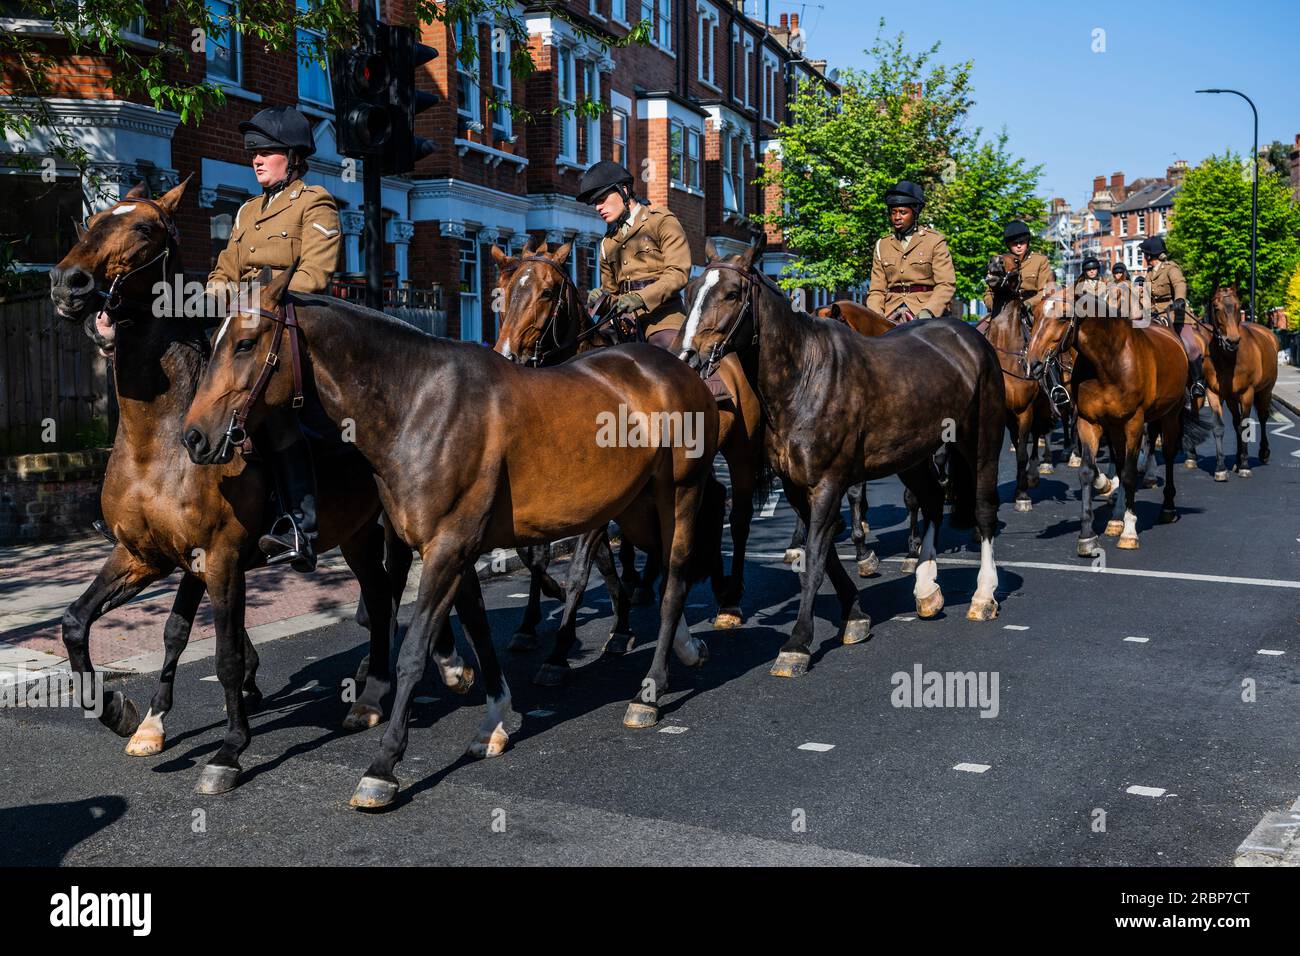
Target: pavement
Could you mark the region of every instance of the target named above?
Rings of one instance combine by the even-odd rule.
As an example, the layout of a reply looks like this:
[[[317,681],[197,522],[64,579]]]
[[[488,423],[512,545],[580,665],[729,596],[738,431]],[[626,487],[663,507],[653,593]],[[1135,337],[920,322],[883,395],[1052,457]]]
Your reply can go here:
[[[0,707],[0,864],[480,864],[1228,865],[1300,862],[1300,750],[1296,743],[1300,531],[1288,517],[1300,486],[1300,425],[1281,400],[1268,430],[1274,457],[1248,479],[1212,480],[1212,442],[1202,446],[1197,471],[1175,470],[1181,521],[1158,527],[1159,492],[1139,493],[1140,550],[1120,551],[1105,537],[1103,561],[1074,557],[1079,510],[1075,472],[1061,465],[1035,489],[1032,513],[1000,509],[1000,618],[984,624],[964,620],[979,562],[966,534],[944,529],[939,577],[948,605],[938,620],[917,620],[910,577],[897,572],[907,533],[900,486],[894,478],[870,483],[871,540],[884,561],[879,577],[857,583],[875,628],[865,644],[841,646],[829,587],[819,596],[811,671],[798,681],[767,674],[798,610],[797,577],[781,561],[794,518],[779,495],[754,523],[742,626],[726,632],[711,628],[712,598],[704,584],[690,593],[687,621],[712,651],[704,668],[671,667],[671,687],[656,729],[628,731],[620,721],[648,666],[648,644],[619,659],[601,656],[611,611],[602,586],[589,588],[579,614],[579,640],[568,686],[548,689],[530,684],[546,650],[517,655],[504,650],[524,602],[525,578],[514,573],[485,581],[485,602],[513,695],[510,749],[499,758],[474,762],[463,755],[483,712],[481,689],[459,698],[427,677],[417,693],[398,802],[385,813],[360,813],[346,804],[385,727],[344,734],[342,690],[364,652],[363,633],[348,619],[270,640],[259,649],[264,705],[254,716],[239,789],[217,798],[193,794],[198,768],[218,747],[225,719],[211,659],[181,664],[163,754],[132,759],[107,729],[67,707]],[[920,674],[965,675],[989,692],[984,705],[903,693]],[[122,673],[109,683],[143,705],[154,688],[149,674]],[[655,609],[636,608],[632,625],[643,641],[654,632]],[[1003,454],[1001,499],[1012,499],[1013,462]]]

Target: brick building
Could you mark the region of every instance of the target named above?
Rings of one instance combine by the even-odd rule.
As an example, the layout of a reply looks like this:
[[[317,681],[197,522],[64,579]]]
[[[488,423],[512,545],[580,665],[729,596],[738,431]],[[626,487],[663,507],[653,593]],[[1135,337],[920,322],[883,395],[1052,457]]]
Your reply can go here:
[[[707,237],[726,253],[744,247],[754,214],[781,201],[774,189],[759,197],[755,157],[777,164],[782,153],[774,131],[786,115],[787,98],[808,82],[832,86],[822,62],[805,59],[797,14],[766,27],[745,14],[741,0],[565,0],[565,13],[596,38],[620,38],[640,19],[652,22],[651,44],[608,49],[542,8],[516,4],[537,69],[526,81],[511,74],[509,34],[485,16],[472,26],[478,57],[466,65],[456,56],[468,38],[444,23],[421,24],[421,39],[441,55],[420,69],[418,84],[442,100],[417,118],[417,133],[441,147],[408,176],[383,179],[385,266],[397,283],[432,290],[448,335],[485,342],[495,337],[489,290],[496,279],[489,252],[492,244],[518,251],[530,235],[575,245],[569,260],[574,280],[584,288],[592,284],[603,221],[574,198],[582,170],[600,158],[621,161],[637,176],[637,193],[676,212],[686,230],[695,262],[702,265]],[[102,59],[69,56],[58,62],[56,95],[48,101],[58,129],[85,148],[111,196],[120,196],[142,177],[157,191],[194,174],[179,220],[187,269],[205,273],[228,238],[238,204],[259,193],[236,124],[264,106],[294,104],[314,122],[317,147],[306,181],[325,185],[339,202],[344,239],[340,274],[363,273],[362,180],[336,151],[330,84],[325,69],[230,35],[209,43],[205,77],[224,86],[228,103],[206,113],[201,124],[180,125],[179,116],[121,98]],[[16,168],[0,167],[0,232],[19,236],[19,260],[35,268],[55,262],[72,242],[71,222],[83,212],[83,186],[76,168],[59,168],[56,184],[41,186]],[[0,27],[49,37],[51,27],[25,13],[22,0],[0,0]],[[374,0],[380,19],[405,24],[414,16],[412,0]],[[778,275],[792,258],[771,229],[763,269]],[[24,144],[12,138],[3,148],[44,156],[54,131],[44,128]],[[548,111],[595,98],[608,108],[597,118]],[[157,44],[132,23],[120,36],[144,49]],[[518,122],[500,102],[507,100],[531,110],[537,122]],[[22,239],[30,221],[54,224]],[[209,0],[209,5],[223,11],[238,0]]]

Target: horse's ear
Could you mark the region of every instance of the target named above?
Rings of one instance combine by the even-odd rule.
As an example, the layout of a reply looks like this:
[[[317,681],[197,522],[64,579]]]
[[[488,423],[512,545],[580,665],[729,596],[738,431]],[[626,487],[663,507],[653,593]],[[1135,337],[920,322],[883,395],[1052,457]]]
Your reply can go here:
[[[518,261],[510,256],[502,250],[494,243],[491,248],[491,254],[493,259],[499,270],[503,273],[511,271],[518,266]]]
[[[150,191],[146,180],[141,180],[131,187],[124,199],[146,199],[150,198]]]
[[[272,279],[270,267],[264,267],[260,276],[262,308],[272,312],[279,306],[301,260],[296,258],[291,266]]]
[[[572,243],[563,243],[550,257],[553,263],[560,265],[566,261],[572,249]]]
[[[88,233],[88,229],[74,216],[73,219],[73,223],[78,242],[84,241],[85,238]]]
[[[824,309],[827,317],[843,322],[845,321],[838,301],[832,303]]]
[[[760,228],[757,232],[755,243],[741,255],[741,264],[750,269],[754,268],[756,263],[759,262],[766,248],[767,239],[766,230]]]
[[[539,242],[533,251],[537,255],[545,255],[549,254],[549,243],[544,239]]]
[[[175,187],[168,191],[157,200],[159,205],[167,211],[169,215],[174,215],[193,175],[192,173]]]
[[[717,251],[713,238],[709,236],[706,240],[705,249],[706,263],[714,262],[720,258]]]
[[[536,251],[538,241],[536,237],[532,235],[529,235],[525,244],[523,251],[526,254],[530,254]]]

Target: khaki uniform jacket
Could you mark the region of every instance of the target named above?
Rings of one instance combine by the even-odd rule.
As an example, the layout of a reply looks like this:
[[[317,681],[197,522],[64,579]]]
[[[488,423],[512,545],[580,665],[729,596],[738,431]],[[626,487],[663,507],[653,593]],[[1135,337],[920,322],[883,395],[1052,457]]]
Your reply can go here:
[[[337,268],[341,236],[337,206],[332,196],[322,186],[310,186],[295,180],[282,189],[263,211],[263,197],[259,196],[246,202],[237,212],[229,241],[208,278],[208,289],[227,284],[236,284],[257,278],[263,267],[270,267],[274,275],[291,266],[296,258],[301,260],[289,286],[290,291],[306,293],[327,293],[332,275]]]
[[[889,315],[901,305],[906,305],[914,314],[926,308],[935,316],[944,315],[956,291],[955,270],[945,237],[937,231],[925,226],[919,226],[908,237],[906,245],[891,233],[877,241],[874,253],[867,302],[868,307]],[[929,285],[931,289],[915,292],[890,291],[891,286]]]
[[[1178,299],[1186,299],[1187,291],[1185,278],[1180,267],[1175,263],[1167,259],[1158,261],[1149,268],[1146,278],[1153,311],[1166,311],[1171,303]]]
[[[1031,310],[1040,301],[1043,293],[1056,281],[1047,256],[1040,253],[1031,251],[1026,254],[1020,265],[1020,296],[1026,307]],[[993,307],[993,289],[986,289],[983,302],[990,311]]]
[[[678,330],[684,323],[685,317],[681,291],[689,281],[692,263],[690,248],[681,224],[672,212],[658,207],[641,205],[630,227],[618,237],[603,239],[601,247],[600,277],[602,290],[612,295],[633,290],[644,299],[648,311],[635,316],[648,335],[664,330]],[[651,280],[645,287],[626,290],[619,286],[626,282],[638,283]]]

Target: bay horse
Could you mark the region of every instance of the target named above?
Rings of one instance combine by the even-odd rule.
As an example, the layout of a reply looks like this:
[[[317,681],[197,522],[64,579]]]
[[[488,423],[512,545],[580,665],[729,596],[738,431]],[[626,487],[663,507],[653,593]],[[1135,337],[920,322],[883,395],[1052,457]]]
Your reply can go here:
[[[1006,427],[1016,455],[1016,488],[1014,507],[1017,512],[1032,512],[1033,504],[1029,491],[1039,484],[1038,438],[1049,436],[1053,426],[1053,409],[1045,389],[1038,379],[1024,373],[1024,360],[1034,321],[1039,317],[1023,306],[1019,295],[1020,275],[1017,257],[1009,253],[992,257],[988,272],[1006,277],[994,293],[993,308],[985,325],[985,335],[996,351],[1002,371],[1006,406]],[[1052,473],[1049,444],[1046,451],[1050,461],[1043,463],[1047,473]],[[1041,313],[1041,301],[1033,312]]]
[[[1239,295],[1235,285],[1214,288],[1207,304],[1206,321],[1195,323],[1193,330],[1198,336],[1207,359],[1203,364],[1207,403],[1211,407],[1216,450],[1215,481],[1227,481],[1228,475],[1223,448],[1223,407],[1225,403],[1232,416],[1236,440],[1236,459],[1232,470],[1241,478],[1251,477],[1246,419],[1253,407],[1259,424],[1259,460],[1265,465],[1270,459],[1267,425],[1278,375],[1276,340],[1271,332],[1257,323],[1241,320]],[[1191,468],[1196,466],[1195,450],[1192,446],[1187,459]]]
[[[154,201],[142,183],[119,202],[89,218],[72,250],[50,271],[51,295],[59,319],[80,323],[102,354],[113,359],[120,418],[102,489],[102,511],[116,543],[93,582],[62,616],[62,635],[72,669],[89,678],[95,672],[88,648],[93,623],[178,568],[183,572],[163,635],[165,655],[157,689],[142,720],[134,703],[116,690],[108,693],[99,720],[120,736],[131,737],[125,752],[135,756],[156,755],[165,745],[164,719],[172,708],[175,673],[203,593],[211,600],[219,648],[233,644],[242,648],[239,660],[219,652],[217,667],[230,713],[261,701],[255,678],[258,660],[244,626],[245,572],[266,562],[256,540],[269,525],[268,494],[273,482],[264,465],[241,457],[215,469],[193,466],[175,438],[211,352],[198,320],[180,315],[181,302],[162,309],[155,282],[180,290],[183,277],[175,215],[189,178]],[[348,730],[372,727],[382,718],[382,701],[390,687],[389,646],[405,568],[390,579],[382,563],[385,537],[377,521],[381,506],[370,468],[356,451],[315,444],[314,452],[323,462],[318,491],[321,551],[339,546],[370,610],[370,665],[364,688],[343,722]],[[235,784],[231,772],[204,769],[196,789],[201,793],[223,793]]]
[[[575,356],[616,344],[616,338],[595,323],[585,309],[565,267],[572,246],[565,243],[552,252],[546,243],[534,247],[531,242],[521,257],[510,257],[494,245],[492,255],[497,265],[504,309],[495,350],[516,362],[547,366],[565,362]],[[767,498],[769,481],[763,460],[762,411],[738,363],[733,360],[723,363],[718,371],[733,399],[730,406],[719,409],[718,450],[727,462],[731,485],[730,529],[734,548],[730,571],[714,575],[713,588],[718,610],[713,623],[719,629],[736,628],[743,622],[744,562],[756,497]],[[620,632],[611,636],[611,645],[622,651],[623,640]],[[658,564],[647,561],[647,577],[653,580]],[[579,594],[584,587],[586,570],[575,564],[574,571],[582,578]],[[621,617],[619,627],[627,623]]]
[[[722,533],[721,486],[711,474],[717,434],[717,407],[705,384],[677,358],[647,344],[599,350],[552,369],[522,368],[472,343],[430,337],[387,315],[323,296],[285,296],[291,269],[263,288],[260,306],[245,310],[240,328],[218,343],[183,424],[182,439],[192,461],[218,469],[251,426],[305,392],[315,393],[328,420],[356,422],[355,444],[374,469],[383,506],[399,538],[420,552],[423,563],[414,615],[400,649],[394,707],[379,750],[350,799],[353,807],[374,808],[389,805],[399,789],[395,771],[409,740],[409,705],[430,653],[432,636],[442,634],[452,602],[478,656],[488,706],[468,750],[472,756],[496,756],[507,747],[510,692],[496,657],[474,561],[487,549],[544,543],[650,514],[658,523],[668,577],[662,591],[659,637],[647,676],[628,706],[623,723],[633,729],[655,725],[668,680],[667,653],[671,645],[688,667],[707,660],[707,649],[685,626],[683,607],[688,581],[708,574],[708,556]],[[234,761],[245,739],[229,733],[214,761]],[[286,352],[293,361],[267,361]]]
[[[978,584],[966,617],[976,621],[997,617],[997,572],[993,548],[998,504],[997,473],[1004,408],[1001,372],[991,345],[967,324],[946,318],[914,322],[884,336],[867,338],[839,323],[821,321],[793,310],[785,294],[754,267],[766,246],[763,233],[742,254],[721,258],[710,241],[705,271],[688,285],[689,316],[679,341],[686,361],[706,376],[726,354],[736,354],[764,409],[766,451],[791,504],[808,526],[807,571],[802,575],[799,616],[771,671],[773,676],[796,677],[808,672],[814,601],[824,574],[829,574],[842,607],[841,642],[854,644],[868,639],[872,621],[860,606],[858,593],[833,548],[833,527],[842,496],[850,484],[896,474],[916,496],[925,520],[914,593],[919,617],[935,617],[944,606],[937,579],[936,537],[943,518],[944,494],[933,463],[934,452],[948,440],[952,445],[956,496],[953,524],[975,525],[982,555]]]
[[[1073,374],[1077,424],[1083,456],[1079,472],[1081,495],[1081,524],[1076,553],[1081,557],[1095,557],[1098,539],[1092,528],[1092,492],[1108,482],[1096,469],[1097,448],[1103,439],[1108,442],[1123,492],[1123,519],[1114,518],[1105,526],[1107,536],[1119,535],[1118,548],[1136,550],[1139,546],[1136,512],[1137,462],[1145,431],[1151,456],[1157,435],[1162,439],[1165,461],[1165,489],[1159,523],[1173,523],[1180,518],[1175,506],[1174,461],[1184,435],[1204,435],[1197,423],[1184,410],[1184,395],[1190,366],[1182,343],[1172,331],[1160,325],[1135,326],[1126,308],[1114,309],[1105,297],[1086,293],[1076,297],[1068,308],[1060,295],[1044,298],[1041,318],[1034,326],[1025,358],[1025,368],[1029,375],[1042,376],[1048,359],[1073,345],[1078,352]]]

